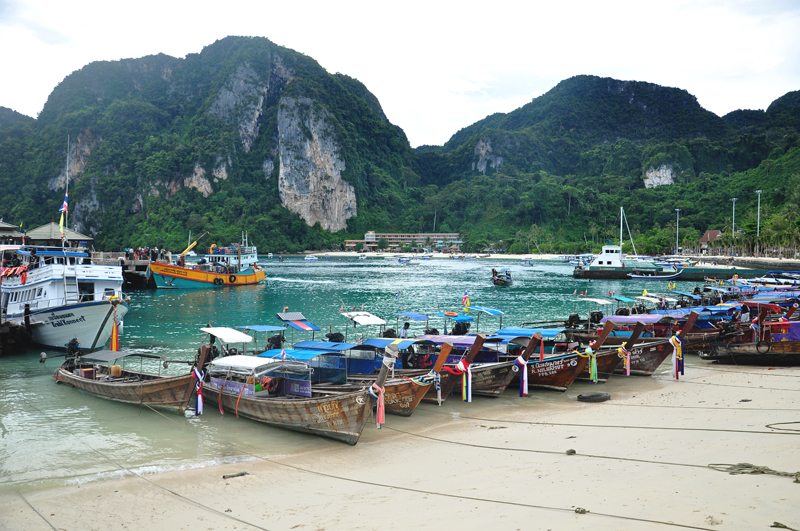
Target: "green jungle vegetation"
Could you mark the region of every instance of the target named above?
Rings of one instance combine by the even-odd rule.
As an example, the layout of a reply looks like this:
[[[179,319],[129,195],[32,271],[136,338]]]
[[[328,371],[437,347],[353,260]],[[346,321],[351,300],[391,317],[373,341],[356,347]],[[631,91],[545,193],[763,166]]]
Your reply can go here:
[[[70,225],[94,237],[97,249],[113,250],[128,246],[156,246],[182,251],[189,235],[210,231],[199,247],[236,242],[244,230],[263,253],[343,248],[345,239],[362,239],[365,231],[462,233],[465,252],[497,247],[515,253],[573,253],[595,251],[609,239],[619,239],[619,206],[623,206],[639,253],[669,252],[676,243],[676,209],[681,209],[679,241],[686,248],[696,248],[705,229],[717,229],[726,234],[716,244],[751,252],[760,227],[759,246],[776,250],[795,248],[800,239],[800,91],[785,94],[764,110],[738,110],[721,118],[703,109],[687,91],[646,83],[585,76],[572,77],[512,113],[492,115],[455,133],[445,145],[411,148],[402,130],[387,120],[376,97],[360,82],[343,74],[330,74],[310,58],[261,38],[227,37],[182,60],[163,55],[111,62],[94,62],[70,75],[54,90],[36,120],[0,106],[0,218],[28,229],[57,218],[64,190],[52,184],[65,171],[68,134],[84,169],[70,181]],[[325,111],[346,168],[341,176],[355,188],[359,215],[350,219],[346,230],[330,233],[282,207],[279,190],[278,111],[282,97],[308,98]],[[265,88],[257,132],[249,150],[243,148],[238,122],[215,109],[215,102],[232,91],[229,79],[246,69]],[[222,163],[228,178],[212,179],[210,196],[183,184],[200,165],[209,174]],[[672,172],[675,184],[645,188],[646,173],[659,169]],[[240,93],[229,115],[258,102],[258,93]],[[736,239],[731,236],[733,197],[736,201]],[[757,190],[762,190],[760,224],[757,218]]]

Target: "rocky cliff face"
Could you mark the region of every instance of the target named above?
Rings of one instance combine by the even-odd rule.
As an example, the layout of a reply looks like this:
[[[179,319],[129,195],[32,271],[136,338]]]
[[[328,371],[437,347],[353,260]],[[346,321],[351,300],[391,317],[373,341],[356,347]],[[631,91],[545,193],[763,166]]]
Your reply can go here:
[[[476,170],[484,174],[486,173],[487,164],[493,170],[498,169],[503,163],[503,157],[492,153],[492,147],[490,138],[482,137],[476,144],[474,151],[474,157],[472,165],[472,171]]]
[[[278,136],[279,168],[278,185],[282,204],[289,210],[298,214],[311,226],[319,222],[324,229],[334,232],[346,228],[346,221],[357,214],[356,198],[354,188],[340,176],[346,164],[339,156],[340,148],[335,139],[332,126],[327,122],[328,112],[308,98],[281,98],[278,114]]]
[[[93,148],[103,140],[98,136],[93,136],[91,132],[87,129],[70,142],[68,147],[69,151],[69,167],[65,166],[58,175],[49,179],[48,184],[49,189],[53,191],[66,188],[67,174],[71,182],[77,179],[83,171],[89,159]]]
[[[657,186],[674,184],[675,180],[675,172],[671,164],[662,164],[656,168],[657,167],[650,167],[645,173],[644,183],[646,188],[652,188]]]

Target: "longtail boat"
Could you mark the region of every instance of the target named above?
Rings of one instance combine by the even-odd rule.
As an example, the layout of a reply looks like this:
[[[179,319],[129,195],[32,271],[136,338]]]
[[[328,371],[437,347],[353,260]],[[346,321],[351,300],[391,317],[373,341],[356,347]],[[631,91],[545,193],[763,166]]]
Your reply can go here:
[[[64,364],[57,369],[53,377],[57,383],[69,385],[97,397],[130,404],[171,409],[185,411],[195,389],[196,381],[193,371],[179,376],[163,376],[146,372],[133,370],[124,366],[126,362],[135,359],[155,359],[160,369],[162,362],[170,362],[161,356],[125,351],[98,351],[90,354],[68,353]],[[185,362],[202,369],[210,351],[210,345],[202,345],[194,362]],[[123,367],[111,362],[122,361]]]
[[[573,350],[573,352],[536,358],[528,361],[527,365],[529,376],[529,387],[565,391],[573,383],[589,361],[589,357]],[[594,351],[598,351],[615,326],[612,322],[607,322],[601,334],[593,347]]]
[[[635,327],[631,335],[623,345],[621,349],[609,349],[596,353],[596,360],[597,367],[596,374],[597,378],[596,383],[604,383],[613,374],[616,369],[624,360],[624,349],[630,350],[638,339],[645,326],[642,322],[638,322]],[[578,376],[576,380],[587,381],[592,381],[590,371],[587,364]],[[606,342],[611,339],[607,337]]]
[[[322,436],[354,445],[358,442],[377,398],[379,405],[377,422],[382,423],[384,386],[389,368],[396,361],[388,348],[379,374],[372,386],[350,391],[332,391],[313,385],[312,375],[315,371],[309,364],[282,358],[281,352],[276,349],[256,356],[232,355],[213,360],[208,368],[207,382],[203,385],[203,395],[209,402],[217,405],[223,414],[232,414],[281,428]],[[345,377],[346,371],[329,368],[321,373]],[[233,342],[249,342],[253,337],[231,329],[224,329],[223,333],[235,332],[250,339],[237,339]],[[219,329],[202,329],[220,338]]]
[[[507,361],[477,365],[473,369],[473,394],[492,397],[500,396],[510,384],[519,371],[514,369],[521,365],[525,365],[538,344],[540,344],[542,337],[540,334],[535,334],[531,338],[527,338],[528,342],[523,352],[517,360]]]
[[[630,350],[630,374],[638,376],[651,376],[673,352],[673,347],[668,338],[636,343]],[[680,331],[681,337],[694,327],[698,314],[693,311],[688,317],[686,322]],[[617,374],[623,374],[625,369],[618,367],[613,371]]]
[[[435,364],[431,370],[426,373],[418,370],[414,372],[419,374],[413,377],[405,370],[394,371],[397,377],[391,378],[387,377],[384,396],[386,412],[397,415],[407,417],[411,415],[431,387],[435,388],[436,379],[452,349],[452,344],[444,344],[441,350]],[[348,376],[346,385],[320,385],[319,389],[338,391],[351,390],[371,385],[375,380],[375,376],[359,374]]]
[[[701,359],[728,364],[757,365],[792,366],[800,366],[800,321],[766,322],[760,319],[760,325],[754,323],[752,341],[744,342],[712,343],[709,351],[700,353]]]

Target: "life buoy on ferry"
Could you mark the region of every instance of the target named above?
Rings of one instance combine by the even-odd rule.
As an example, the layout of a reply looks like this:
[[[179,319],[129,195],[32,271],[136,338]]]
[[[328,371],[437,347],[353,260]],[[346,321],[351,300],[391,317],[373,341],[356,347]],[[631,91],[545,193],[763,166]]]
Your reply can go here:
[[[454,312],[444,312],[444,315],[450,317],[455,317],[459,315],[458,313]]]
[[[234,275],[230,275],[229,280],[229,281],[231,284],[235,284],[236,282],[236,276]]]
[[[26,272],[23,271],[21,275],[20,280],[21,284],[23,285],[25,284],[27,279],[27,275]]]

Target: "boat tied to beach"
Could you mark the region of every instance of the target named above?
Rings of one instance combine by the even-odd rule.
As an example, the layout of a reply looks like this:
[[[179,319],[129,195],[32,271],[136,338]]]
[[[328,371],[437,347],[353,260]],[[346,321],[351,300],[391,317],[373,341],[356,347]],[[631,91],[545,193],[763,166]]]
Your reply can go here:
[[[213,287],[251,285],[263,281],[266,275],[264,271],[257,263],[258,259],[257,248],[248,244],[248,238],[243,233],[241,243],[234,243],[227,247],[219,247],[212,243],[207,253],[194,266],[186,266],[184,258],[187,254],[207,232],[181,253],[177,264],[167,264],[159,262],[151,262],[148,267],[148,273],[153,279],[157,287],[161,289],[190,288],[199,289]]]
[[[186,410],[198,383],[196,368],[201,371],[211,350],[208,344],[200,348],[194,361],[168,360],[164,356],[128,351],[106,350],[82,354],[78,346],[77,341],[73,341],[68,349],[64,362],[55,372],[53,376],[56,383],[68,385],[96,397],[139,406],[173,409],[182,413]],[[161,375],[162,364],[167,368],[169,363],[186,363],[192,366],[188,373],[175,376]],[[159,372],[156,374],[142,369],[143,360],[155,360]],[[126,365],[136,360],[140,361],[139,371]],[[43,354],[42,363],[47,359],[60,356],[52,356],[48,357]]]
[[[0,271],[0,317],[23,328],[32,343],[56,349],[65,349],[70,340],[77,339],[83,350],[95,350],[103,347],[111,335],[114,321],[120,326],[130,306],[122,293],[123,278],[121,266],[93,264],[88,253],[81,249],[33,246],[21,246],[11,251],[4,251],[2,258],[3,267]]]

